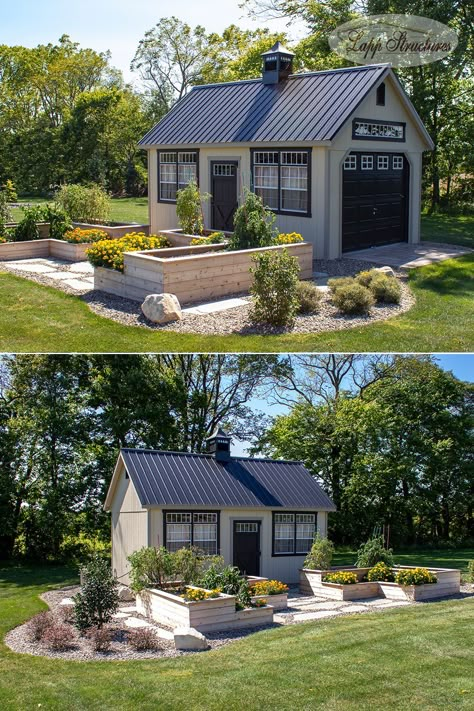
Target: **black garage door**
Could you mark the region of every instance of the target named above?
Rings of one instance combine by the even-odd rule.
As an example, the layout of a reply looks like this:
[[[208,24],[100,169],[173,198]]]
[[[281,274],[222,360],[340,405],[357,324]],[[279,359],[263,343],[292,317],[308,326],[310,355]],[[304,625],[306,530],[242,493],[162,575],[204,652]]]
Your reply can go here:
[[[408,195],[408,164],[403,154],[376,152],[353,152],[344,160],[343,173],[342,245],[342,251],[348,251],[398,242],[407,241]]]

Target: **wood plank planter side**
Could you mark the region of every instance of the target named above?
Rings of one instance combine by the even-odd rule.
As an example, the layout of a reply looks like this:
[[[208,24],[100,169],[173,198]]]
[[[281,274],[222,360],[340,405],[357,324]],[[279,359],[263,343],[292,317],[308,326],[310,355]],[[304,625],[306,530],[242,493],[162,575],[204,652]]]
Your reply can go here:
[[[61,240],[46,238],[41,239],[7,243],[0,244],[0,261],[6,261],[33,258],[55,257],[61,259],[73,262],[86,261],[86,249],[91,246],[91,243],[79,244],[71,243]]]
[[[81,222],[73,222],[72,224],[74,228],[87,229],[97,229],[105,232],[112,237],[119,238],[127,234],[135,232],[139,232],[149,235],[149,224],[136,224],[114,225],[109,225],[93,224]]]
[[[251,596],[252,604],[259,600],[266,600],[267,604],[272,606],[274,610],[279,610],[286,609],[288,605],[288,593],[281,593],[283,594],[271,595],[263,595]]]

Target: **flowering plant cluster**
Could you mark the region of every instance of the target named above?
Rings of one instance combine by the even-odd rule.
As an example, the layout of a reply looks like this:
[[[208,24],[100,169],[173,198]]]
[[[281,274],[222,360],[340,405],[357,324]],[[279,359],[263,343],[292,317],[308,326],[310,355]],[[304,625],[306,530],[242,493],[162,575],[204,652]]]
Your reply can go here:
[[[288,590],[288,586],[280,581],[274,580],[270,580],[266,581],[260,581],[252,584],[250,592],[252,596],[269,595],[276,595],[286,593]]]
[[[256,608],[265,607],[267,604],[267,600],[261,598],[256,600],[252,603],[252,606]]]
[[[108,239],[97,242],[86,250],[87,257],[93,266],[111,268],[123,272],[124,266],[124,252],[143,251],[143,250],[164,248],[170,246],[168,241],[163,235],[153,235],[147,236],[143,233],[130,233],[118,239]]]
[[[282,233],[278,234],[275,238],[275,244],[280,245],[292,244],[302,242],[304,241],[302,235],[293,231],[292,233]]]
[[[219,597],[221,590],[218,588],[211,590],[206,590],[202,588],[187,587],[185,593],[180,596],[187,601],[200,601]]]
[[[86,229],[76,228],[66,232],[64,235],[64,240],[70,243],[80,244],[89,243],[94,243],[101,240],[111,239],[110,235],[103,230],[97,229]]]
[[[357,575],[355,573],[348,571],[337,571],[328,574],[323,578],[323,582],[334,583],[344,585],[356,584],[358,581]]]
[[[395,578],[394,574],[391,568],[383,562],[379,562],[368,571],[367,576],[367,580],[370,582],[378,581],[389,582],[393,582]]]
[[[199,238],[195,238],[191,240],[190,245],[192,246],[221,243],[225,241],[225,235],[223,232],[217,231],[205,237]]]
[[[431,584],[437,582],[437,578],[436,575],[430,572],[425,568],[415,568],[413,569],[400,570],[395,577],[395,583],[406,586],[413,585]]]

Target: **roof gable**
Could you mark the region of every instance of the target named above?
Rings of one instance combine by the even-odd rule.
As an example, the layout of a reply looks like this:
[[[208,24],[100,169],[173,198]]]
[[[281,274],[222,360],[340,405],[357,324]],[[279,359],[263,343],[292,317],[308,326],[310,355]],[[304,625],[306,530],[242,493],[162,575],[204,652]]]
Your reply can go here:
[[[256,80],[197,86],[175,105],[171,110],[140,142],[142,146],[165,145],[195,145],[225,143],[290,142],[322,142],[331,140],[372,88],[391,71],[390,65],[382,64],[291,75],[286,81],[272,85],[265,85],[260,79]]]
[[[268,507],[275,508],[297,508],[333,511],[336,507],[301,462],[291,462],[275,460],[232,457],[228,462],[217,462],[213,456],[145,450],[123,449],[119,458],[125,466],[143,507],[156,506],[200,506],[256,508]],[[105,506],[109,510],[113,499],[114,483],[112,479]]]

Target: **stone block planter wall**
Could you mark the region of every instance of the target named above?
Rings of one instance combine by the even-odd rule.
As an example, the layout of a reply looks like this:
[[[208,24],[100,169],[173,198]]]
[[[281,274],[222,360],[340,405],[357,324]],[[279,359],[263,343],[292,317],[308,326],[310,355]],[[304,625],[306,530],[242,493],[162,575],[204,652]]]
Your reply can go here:
[[[460,570],[430,568],[427,570],[436,574],[438,583],[418,586],[402,586],[396,583],[387,583],[382,581],[372,582],[360,582],[349,585],[340,585],[333,583],[323,582],[321,578],[336,570],[349,570],[357,575],[359,580],[368,572],[368,568],[335,568],[330,571],[311,570],[305,569],[300,570],[300,592],[305,594],[326,597],[331,599],[346,600],[380,597],[385,597],[389,599],[412,600],[423,600],[437,598],[457,594],[460,590]],[[413,568],[417,566],[395,566],[394,571]]]
[[[201,632],[225,630],[271,623],[273,619],[273,607],[254,608],[235,612],[235,596],[222,594],[218,597],[200,601],[186,601],[178,596],[159,589],[149,589],[136,596],[137,612],[158,622],[171,627],[193,627]]]
[[[125,253],[123,278],[118,280],[107,273],[113,270],[95,269],[95,288],[103,291],[134,300],[141,301],[149,294],[166,292],[175,294],[182,305],[239,293],[248,292],[253,280],[249,270],[252,265],[252,255],[262,251],[287,249],[289,253],[298,258],[301,270],[300,279],[309,279],[312,275],[312,259],[313,249],[311,244],[299,243],[292,245],[226,252],[221,244],[144,251],[140,252]]]

